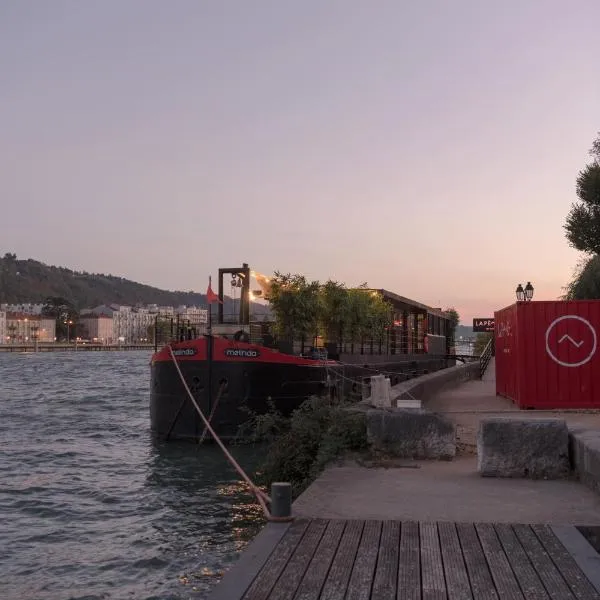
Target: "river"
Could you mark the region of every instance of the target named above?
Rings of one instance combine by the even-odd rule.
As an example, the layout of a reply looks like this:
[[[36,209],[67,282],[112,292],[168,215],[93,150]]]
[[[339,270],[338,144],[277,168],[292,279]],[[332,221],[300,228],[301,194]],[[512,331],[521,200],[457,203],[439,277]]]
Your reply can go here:
[[[0,354],[0,599],[5,600],[53,600],[148,599],[173,600],[204,598],[262,525],[261,514],[216,446],[155,442],[149,431],[149,352],[73,352],[69,353]],[[259,449],[244,447],[233,451],[247,469],[256,464]]]

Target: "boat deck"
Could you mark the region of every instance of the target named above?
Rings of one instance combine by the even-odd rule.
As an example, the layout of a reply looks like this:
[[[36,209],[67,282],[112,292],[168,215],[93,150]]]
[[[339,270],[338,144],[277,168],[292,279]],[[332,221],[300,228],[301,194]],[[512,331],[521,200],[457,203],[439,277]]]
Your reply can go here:
[[[209,597],[213,600],[310,600],[388,600],[494,600],[600,600],[600,557],[575,527],[543,525],[398,521],[299,519],[290,524],[268,524]]]

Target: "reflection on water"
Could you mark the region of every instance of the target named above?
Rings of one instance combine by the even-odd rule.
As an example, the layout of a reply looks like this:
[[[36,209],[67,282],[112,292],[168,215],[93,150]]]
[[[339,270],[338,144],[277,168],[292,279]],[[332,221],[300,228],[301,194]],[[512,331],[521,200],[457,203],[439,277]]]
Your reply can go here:
[[[203,598],[262,525],[262,512],[216,446],[155,442],[149,432],[148,390],[149,382],[148,353],[0,354],[0,527],[3,534],[0,549],[0,597],[4,600],[105,599],[109,598],[164,599]],[[241,447],[232,451],[246,469],[255,465],[261,449]]]

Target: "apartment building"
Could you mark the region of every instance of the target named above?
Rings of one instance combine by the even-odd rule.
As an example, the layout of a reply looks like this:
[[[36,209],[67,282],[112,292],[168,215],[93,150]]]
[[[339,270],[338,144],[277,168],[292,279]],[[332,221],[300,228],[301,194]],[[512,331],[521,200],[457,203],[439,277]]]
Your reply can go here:
[[[6,311],[2,310],[0,310],[0,344],[6,343],[7,341],[6,318]]]
[[[6,312],[5,323],[6,321],[6,338],[8,343],[31,343],[36,339],[40,342],[52,342],[56,341],[56,321],[52,318],[46,318],[39,315],[32,315],[28,313],[20,313]]]
[[[113,325],[113,317],[106,314],[85,313],[79,320],[85,336],[93,342],[99,342],[103,344],[111,344],[116,342]]]

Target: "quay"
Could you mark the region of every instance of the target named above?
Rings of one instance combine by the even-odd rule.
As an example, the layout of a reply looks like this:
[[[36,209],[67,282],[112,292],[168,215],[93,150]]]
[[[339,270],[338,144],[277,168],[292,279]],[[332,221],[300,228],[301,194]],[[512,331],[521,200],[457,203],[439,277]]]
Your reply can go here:
[[[142,344],[116,344],[106,345],[89,343],[72,343],[68,344],[64,343],[40,343],[36,344],[0,344],[0,352],[9,353],[56,352],[70,352],[75,351],[79,352],[84,351],[113,351],[154,350],[154,345],[146,343]]]
[[[210,594],[209,600],[381,600],[538,600],[600,600],[600,480],[584,486],[575,476],[558,479],[483,477],[479,474],[475,431],[480,421],[495,414],[534,421],[538,411],[518,411],[509,401],[495,396],[494,364],[492,360],[483,378],[443,388],[422,403],[455,423],[458,449],[454,460],[427,460],[397,459],[367,467],[351,460],[331,466],[293,502],[293,523],[268,523]],[[600,441],[600,416],[597,412],[553,411],[552,416],[562,418],[576,431],[583,426],[596,430]],[[597,535],[594,549],[589,531]]]

